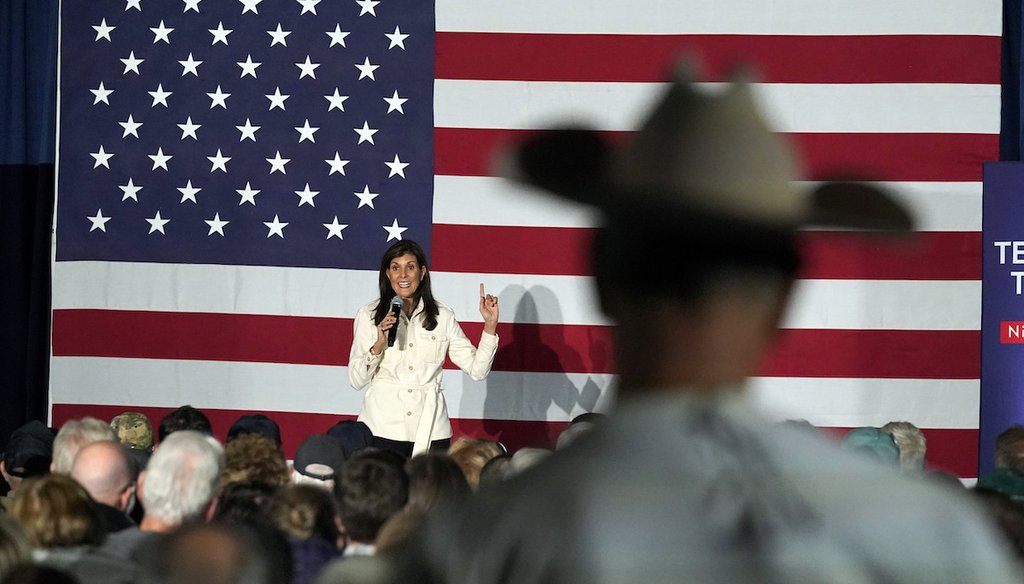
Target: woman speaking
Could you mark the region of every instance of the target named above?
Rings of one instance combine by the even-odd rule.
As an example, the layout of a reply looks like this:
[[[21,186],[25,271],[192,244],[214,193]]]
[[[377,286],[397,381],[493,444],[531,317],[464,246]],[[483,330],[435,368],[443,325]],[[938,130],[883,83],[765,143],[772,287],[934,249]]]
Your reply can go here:
[[[379,298],[360,308],[354,320],[354,332],[348,370],[349,382],[358,390],[367,386],[359,419],[369,427],[374,436],[374,444],[409,456],[424,452],[431,448],[448,449],[452,432],[442,391],[442,368],[446,355],[474,380],[481,380],[489,373],[497,348],[498,298],[486,294],[481,283],[479,309],[485,323],[478,348],[465,336],[451,309],[435,300],[431,290],[429,273],[424,252],[417,243],[403,239],[385,250],[379,269]]]

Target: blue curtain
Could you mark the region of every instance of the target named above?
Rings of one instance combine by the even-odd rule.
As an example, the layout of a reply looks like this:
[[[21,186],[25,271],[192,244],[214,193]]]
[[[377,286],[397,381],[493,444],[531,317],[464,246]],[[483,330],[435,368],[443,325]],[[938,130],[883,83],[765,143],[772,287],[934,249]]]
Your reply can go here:
[[[3,402],[0,406],[0,445],[4,446],[12,431],[30,419],[45,420],[47,405],[50,285],[49,270],[51,222],[54,204],[54,177],[57,23],[57,0],[0,0],[0,164],[0,330],[0,388]]]

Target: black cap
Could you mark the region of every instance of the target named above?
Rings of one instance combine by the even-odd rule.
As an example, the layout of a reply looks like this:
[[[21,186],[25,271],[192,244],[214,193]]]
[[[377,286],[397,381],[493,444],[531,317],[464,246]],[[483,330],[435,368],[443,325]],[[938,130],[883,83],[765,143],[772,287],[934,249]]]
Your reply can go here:
[[[274,442],[279,449],[282,444],[280,429],[277,423],[263,414],[251,414],[242,416],[229,428],[227,436],[227,442],[238,436],[244,434],[256,434],[267,438]]]
[[[4,454],[4,464],[7,473],[13,476],[25,478],[48,473],[52,461],[54,433],[41,422],[34,420],[15,430],[11,436]]]
[[[337,423],[326,432],[327,435],[336,441],[343,451],[346,458],[350,457],[353,453],[371,446],[373,436],[368,426],[363,422],[351,420],[342,420]]]
[[[338,443],[329,436],[322,434],[315,434],[307,437],[300,445],[295,453],[294,462],[294,469],[304,475],[315,479],[324,480],[333,478],[335,469],[345,460],[345,455]]]

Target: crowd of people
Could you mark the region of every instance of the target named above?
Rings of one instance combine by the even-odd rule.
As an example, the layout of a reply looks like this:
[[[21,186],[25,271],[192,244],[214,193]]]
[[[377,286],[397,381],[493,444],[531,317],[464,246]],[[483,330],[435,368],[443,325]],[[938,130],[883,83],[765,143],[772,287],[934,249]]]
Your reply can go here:
[[[12,433],[0,465],[7,488],[0,520],[0,582],[159,583],[295,583],[392,582],[416,553],[405,554],[426,521],[485,497],[499,485],[545,461],[553,450],[526,447],[510,453],[498,442],[461,437],[446,451],[433,451],[408,458],[374,446],[368,426],[346,419],[302,441],[290,462],[285,458],[277,422],[261,414],[242,415],[229,431],[222,446],[203,412],[185,405],[160,419],[155,432],[145,415],[127,411],[109,422],[89,417],[69,421],[56,430],[34,421]],[[942,482],[960,491],[965,503],[983,506],[1021,559],[1024,554],[1024,426],[1006,430],[997,444],[997,470],[982,478],[973,495],[955,479],[926,469],[924,433],[908,422],[894,422],[880,428],[856,428],[843,438],[842,445],[911,480]],[[606,422],[603,414],[581,414],[560,435],[554,449],[563,450]],[[808,424],[787,422],[803,431],[814,431]]]
[[[0,574],[3,582],[254,582],[279,583],[344,582],[368,570],[379,572],[381,568],[347,560],[396,552],[422,521],[438,507],[459,505],[484,485],[511,477],[543,459],[551,451],[530,447],[509,454],[499,442],[460,438],[446,451],[433,451],[410,458],[371,446],[373,437],[364,423],[346,419],[301,441],[291,461],[285,458],[278,423],[262,414],[243,414],[229,430],[223,445],[214,435],[209,419],[198,409],[185,405],[167,414],[155,428],[142,413],[126,412],[108,422],[90,417],[71,420],[54,430],[35,420],[16,430],[9,438],[0,466],[6,487],[0,518]],[[563,445],[595,424],[600,414],[582,415],[563,436]]]

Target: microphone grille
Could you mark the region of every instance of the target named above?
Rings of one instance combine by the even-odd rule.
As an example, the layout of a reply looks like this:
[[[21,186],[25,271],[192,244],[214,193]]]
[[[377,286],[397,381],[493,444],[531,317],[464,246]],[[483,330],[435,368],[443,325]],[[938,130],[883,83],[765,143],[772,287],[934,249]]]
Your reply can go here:
[[[401,306],[402,302],[401,298],[397,295],[396,295],[392,298],[391,303],[392,306],[396,305]]]

